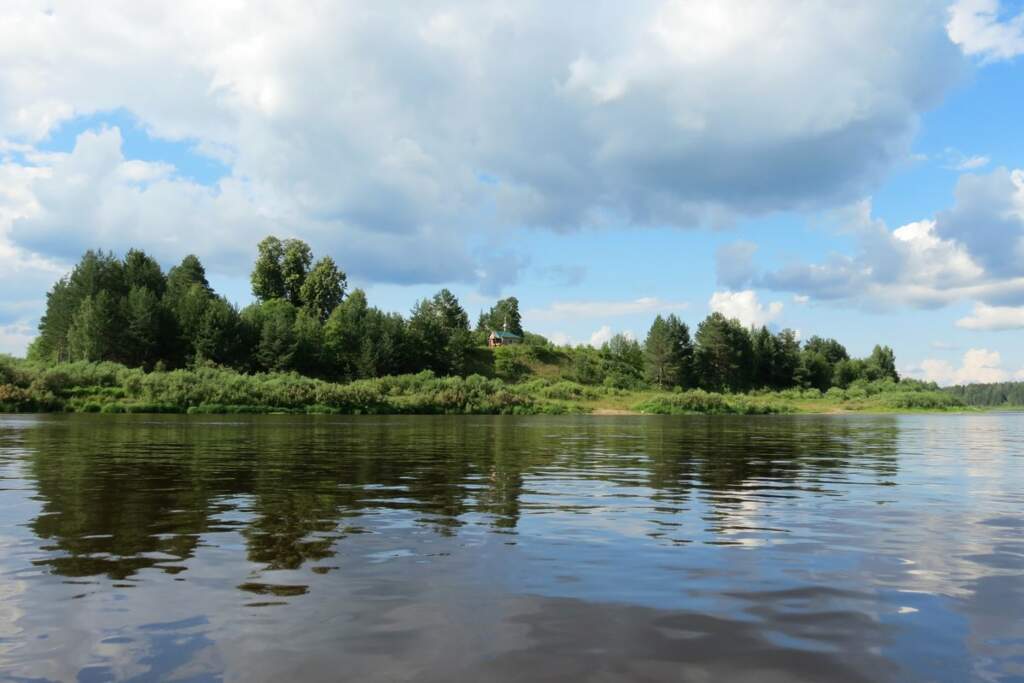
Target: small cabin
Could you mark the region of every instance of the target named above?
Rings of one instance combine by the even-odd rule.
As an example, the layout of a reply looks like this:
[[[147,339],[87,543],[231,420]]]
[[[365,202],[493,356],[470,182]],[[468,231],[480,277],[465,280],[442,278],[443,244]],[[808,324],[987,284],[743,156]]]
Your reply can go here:
[[[493,348],[508,345],[519,344],[523,342],[522,337],[513,333],[505,331],[492,331],[488,338],[488,347]]]

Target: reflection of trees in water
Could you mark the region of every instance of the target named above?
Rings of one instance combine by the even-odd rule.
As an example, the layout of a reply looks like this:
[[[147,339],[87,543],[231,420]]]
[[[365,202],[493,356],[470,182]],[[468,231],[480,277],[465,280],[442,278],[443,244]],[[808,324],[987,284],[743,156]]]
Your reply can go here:
[[[181,562],[192,557],[203,534],[237,530],[245,539],[249,559],[271,568],[293,569],[334,556],[346,536],[372,530],[375,515],[404,514],[443,535],[457,535],[459,527],[480,514],[499,530],[517,527],[525,492],[547,475],[644,489],[656,505],[662,500],[670,511],[695,490],[703,490],[726,516],[737,492],[753,487],[827,489],[829,479],[843,477],[852,466],[887,481],[896,471],[896,418],[836,420],[805,418],[656,418],[639,420],[476,418],[369,418],[361,419],[245,418],[235,421],[173,417],[105,419],[82,416],[48,420],[43,427],[22,431],[43,510],[31,526],[53,555],[38,562],[65,576],[107,575],[121,580],[148,566],[181,571]],[[542,503],[556,509],[562,504],[556,492]]]
[[[191,558],[202,534],[221,529],[215,516],[226,507],[217,500],[249,490],[248,471],[226,455],[232,447],[225,434],[204,430],[183,421],[104,420],[101,428],[86,419],[49,420],[44,426],[23,431],[26,444],[33,452],[29,470],[37,485],[43,511],[32,523],[32,530],[43,539],[52,539],[56,545],[45,547],[57,554],[40,562],[60,574],[73,577],[106,574],[113,578],[125,578],[142,568]]]
[[[771,416],[767,418],[695,418],[681,422],[663,424],[660,429],[648,430],[645,448],[650,460],[651,484],[654,488],[683,493],[695,488],[726,492],[760,480],[773,487],[800,479],[804,486],[818,482],[821,477],[845,471],[855,461],[858,468],[871,470],[878,478],[887,479],[896,473],[896,439],[899,431],[895,417],[881,417],[868,420]]]

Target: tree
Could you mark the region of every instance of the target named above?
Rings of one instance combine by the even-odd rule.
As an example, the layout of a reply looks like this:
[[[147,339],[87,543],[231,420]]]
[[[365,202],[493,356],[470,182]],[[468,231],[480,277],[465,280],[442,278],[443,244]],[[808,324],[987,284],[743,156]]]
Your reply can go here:
[[[766,326],[762,326],[759,330],[753,333],[752,338],[753,363],[752,376],[752,386],[759,388],[776,387],[776,377],[775,366],[778,354],[776,337],[771,334]]]
[[[175,363],[184,362],[196,355],[195,343],[203,317],[210,301],[214,296],[206,276],[205,269],[197,257],[192,254],[184,257],[180,264],[170,269],[167,279],[167,286],[163,301],[173,320],[176,337],[166,350],[166,356]]]
[[[316,376],[322,374],[324,370],[324,327],[317,317],[304,308],[300,308],[296,311],[294,328],[295,342],[295,352],[292,358],[292,369],[304,375]]]
[[[119,308],[119,303],[109,292],[101,291],[94,296],[86,296],[81,303],[73,319],[68,335],[70,355],[73,359],[90,361],[117,360],[123,348],[121,333],[124,327]]]
[[[673,379],[672,384],[689,388],[695,386],[694,375],[694,349],[689,327],[674,314],[670,314],[665,320],[667,330],[671,345],[676,375]]]
[[[832,386],[833,376],[833,366],[823,352],[805,348],[801,357],[801,377],[803,385],[823,391],[827,391]]]
[[[364,321],[364,334],[361,344],[361,350],[355,365],[356,376],[360,378],[369,378],[404,372],[402,355],[404,351],[404,321],[399,314],[385,314],[376,308],[369,308]]]
[[[172,267],[168,274],[167,281],[166,296],[172,304],[184,296],[191,289],[193,285],[197,285],[208,294],[212,294],[212,290],[206,277],[205,269],[198,258],[194,255],[186,255],[178,266]]]
[[[223,297],[218,296],[209,299],[196,327],[193,345],[196,357],[224,365],[232,364],[240,362],[244,353],[251,350],[245,348],[245,336],[243,332],[241,318],[237,310]]]
[[[517,382],[530,372],[530,367],[522,360],[521,347],[513,346],[507,347],[499,347],[494,350],[494,370],[496,375],[502,379],[509,382]]]
[[[876,345],[871,354],[866,360],[866,372],[870,379],[890,379],[896,382],[900,380],[895,364],[895,355],[892,349],[887,346]]]
[[[130,291],[124,303],[124,312],[126,347],[123,355],[128,365],[150,367],[160,358],[160,347],[165,317],[162,305],[156,293],[144,284],[136,284]]]
[[[366,327],[365,323],[368,312],[367,299],[363,290],[357,288],[339,305],[333,310],[324,327],[323,337],[327,361],[332,375],[341,379],[353,379],[357,377],[357,359],[362,350],[363,342],[366,337]]]
[[[582,346],[575,348],[572,357],[572,378],[578,383],[591,385],[601,384],[605,378],[605,372],[599,351],[589,346]]]
[[[162,297],[166,289],[167,282],[160,266],[154,259],[140,250],[130,249],[124,257],[124,274],[125,284],[129,291],[134,288],[141,287],[149,290],[155,294],[157,298]]]
[[[296,348],[295,324],[297,309],[289,303],[281,299],[272,299],[259,306],[253,317],[259,328],[259,339],[256,351],[256,358],[261,368],[269,371],[282,372],[292,369]]]
[[[69,359],[70,355],[67,335],[80,302],[67,278],[63,278],[55,283],[47,295],[46,310],[39,323],[39,335],[30,349],[30,357],[35,360],[61,362]]]
[[[864,360],[860,359],[841,360],[833,369],[833,385],[842,388],[847,388],[855,381],[866,378],[866,364]]]
[[[296,311],[293,336],[295,341],[294,351],[291,363],[291,368],[303,374],[313,376],[323,374],[323,328],[319,319],[308,310],[303,308]]]
[[[811,353],[820,353],[826,360],[832,366],[843,360],[849,360],[849,356],[845,347],[839,342],[833,338],[824,339],[818,336],[813,336],[804,344],[804,349]]]
[[[604,377],[603,384],[619,388],[636,388],[641,384],[644,372],[644,358],[643,349],[637,341],[620,333],[613,336],[609,341],[602,345],[600,352],[603,362]]]
[[[283,244],[284,251],[281,262],[281,271],[283,279],[285,298],[296,307],[301,307],[304,303],[301,293],[312,262],[312,253],[308,244],[301,240],[295,239],[286,239]]]
[[[277,298],[283,299],[286,295],[282,262],[284,255],[284,244],[276,237],[271,235],[263,239],[257,246],[258,255],[250,277],[253,295],[262,302]]]
[[[519,300],[513,296],[498,301],[486,314],[482,314],[477,325],[478,331],[506,331],[520,336],[524,335],[519,308]]]
[[[697,369],[698,383],[702,388],[714,391],[741,391],[749,388],[753,351],[749,333],[738,320],[728,319],[719,312],[714,312],[699,325],[696,335],[695,364]]]
[[[799,385],[798,376],[801,365],[801,348],[796,332],[788,328],[783,330],[776,335],[772,380],[771,387],[778,389],[783,389]]]
[[[56,283],[48,294],[46,311],[39,324],[40,335],[39,342],[33,345],[33,357],[43,360],[58,361],[68,360],[70,356],[70,344],[69,335],[74,318],[86,297],[94,297],[101,292],[107,292],[114,304],[127,294],[123,264],[110,253],[88,250],[70,274]]]
[[[659,314],[655,319],[650,328],[644,344],[644,357],[646,374],[648,381],[660,388],[673,384],[678,375],[677,358],[673,348],[673,343],[667,323]]]
[[[306,278],[300,290],[300,296],[306,307],[319,321],[324,322],[341,302],[344,295],[347,280],[344,272],[340,271],[331,257],[322,257],[315,265]]]
[[[472,339],[469,332],[469,318],[455,296],[448,289],[443,289],[431,299],[422,300],[415,305],[409,320],[409,332],[418,360],[416,364],[419,368],[432,370],[439,374],[458,374],[464,370],[468,353],[472,345]]]

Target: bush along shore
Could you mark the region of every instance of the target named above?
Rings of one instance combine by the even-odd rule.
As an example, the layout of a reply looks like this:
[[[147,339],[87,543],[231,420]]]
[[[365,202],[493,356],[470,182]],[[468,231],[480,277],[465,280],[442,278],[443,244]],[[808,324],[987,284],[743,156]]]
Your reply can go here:
[[[910,380],[862,382],[845,389],[794,389],[736,394],[691,390],[626,389],[606,386],[589,386],[565,379],[534,377],[515,383],[479,375],[464,377],[439,377],[430,372],[337,383],[287,373],[243,373],[216,366],[149,372],[111,362],[75,362],[50,365],[0,356],[0,412],[171,413],[446,414],[508,414],[631,413],[675,415],[684,414],[738,414],[747,415],[857,411],[965,410],[962,400],[931,385]]]

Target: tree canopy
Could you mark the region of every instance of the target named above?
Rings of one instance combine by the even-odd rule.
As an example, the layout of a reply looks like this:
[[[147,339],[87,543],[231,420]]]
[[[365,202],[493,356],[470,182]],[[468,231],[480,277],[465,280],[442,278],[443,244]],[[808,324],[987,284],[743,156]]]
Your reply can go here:
[[[165,274],[157,260],[135,248],[120,258],[106,252],[88,250],[68,275],[53,284],[30,356],[40,361],[114,361],[138,368],[173,368],[212,363],[246,372],[283,371],[343,381],[430,370],[439,375],[463,375],[484,370],[515,380],[527,375],[539,349],[557,350],[547,339],[523,329],[519,300],[514,295],[499,300],[479,318],[473,335],[468,315],[456,296],[446,288],[416,303],[407,317],[374,308],[360,288],[347,295],[347,276],[330,255],[316,259],[305,241],[270,236],[259,243],[250,281],[256,301],[241,311],[212,290],[199,257],[188,255]],[[600,347],[559,347],[563,376],[585,384],[602,384],[616,388],[702,389],[727,392],[767,389],[848,387],[858,381],[899,380],[893,349],[878,344],[866,358],[853,358],[837,340],[814,336],[801,344],[795,331],[748,327],[717,312],[700,321],[692,338],[689,326],[675,315],[656,316],[643,342],[619,333]],[[523,336],[523,348],[491,351],[484,347],[485,332],[505,330]]]

